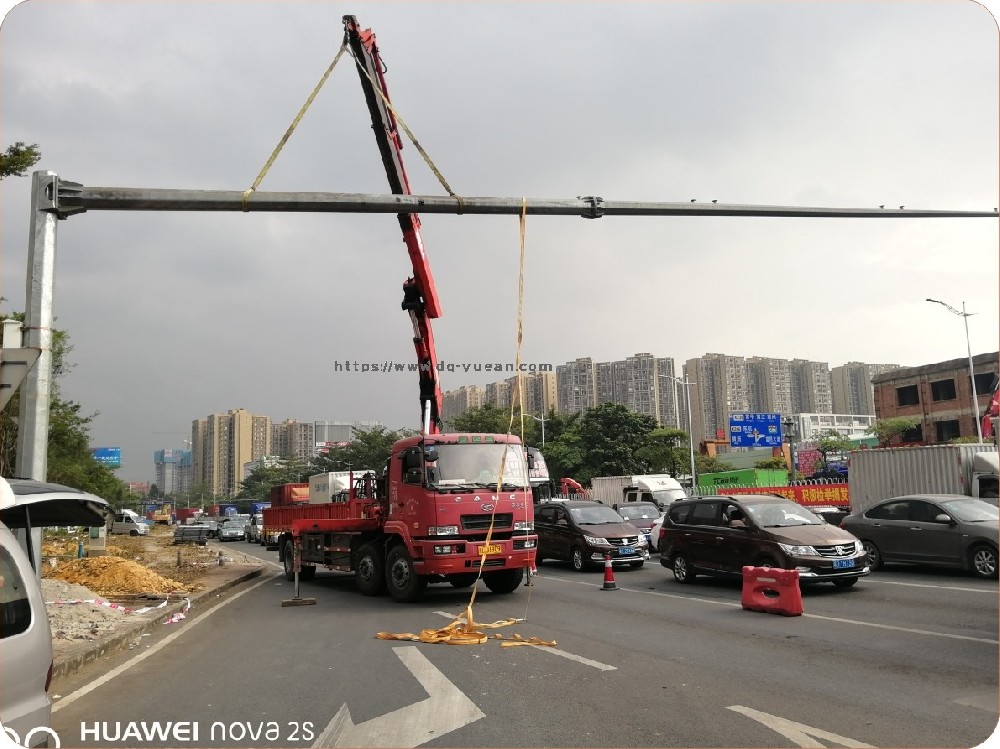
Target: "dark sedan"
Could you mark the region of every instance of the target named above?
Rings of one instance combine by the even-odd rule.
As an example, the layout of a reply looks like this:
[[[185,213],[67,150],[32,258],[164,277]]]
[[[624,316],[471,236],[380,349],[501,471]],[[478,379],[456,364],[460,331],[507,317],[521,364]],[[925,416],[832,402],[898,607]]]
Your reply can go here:
[[[997,507],[979,499],[953,493],[902,496],[885,500],[861,513],[850,515],[841,521],[841,527],[858,537],[868,553],[870,565],[874,570],[884,563],[905,563],[956,567],[970,571],[978,577],[989,579],[998,577],[998,521],[1000,514]]]

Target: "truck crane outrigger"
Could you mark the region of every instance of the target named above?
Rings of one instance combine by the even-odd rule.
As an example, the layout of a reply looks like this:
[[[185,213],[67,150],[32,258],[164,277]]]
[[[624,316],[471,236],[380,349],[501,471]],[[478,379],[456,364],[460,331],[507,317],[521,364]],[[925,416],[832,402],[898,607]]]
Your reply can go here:
[[[264,531],[278,537],[279,559],[289,580],[312,577],[317,566],[354,573],[361,593],[374,596],[387,591],[396,601],[417,601],[429,582],[447,582],[458,588],[473,586],[480,577],[493,593],[512,593],[534,566],[537,546],[527,454],[516,435],[441,433],[441,392],[430,320],[440,316],[439,302],[420,235],[417,214],[401,213],[398,218],[414,273],[404,282],[402,307],[411,317],[420,384],[421,434],[395,442],[383,477],[366,474],[353,481],[347,500],[264,509]],[[344,16],[345,40],[356,61],[383,162],[393,194],[411,194],[401,155],[402,143],[391,107],[376,40],[371,30],[362,30],[353,16]]]

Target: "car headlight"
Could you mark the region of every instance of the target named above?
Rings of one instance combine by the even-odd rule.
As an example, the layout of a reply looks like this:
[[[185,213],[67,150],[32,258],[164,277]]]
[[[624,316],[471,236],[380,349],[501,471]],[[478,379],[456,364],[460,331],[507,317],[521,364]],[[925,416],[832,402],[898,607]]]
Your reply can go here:
[[[863,543],[859,540],[854,541],[855,549],[855,554],[861,554],[864,550]]]
[[[610,543],[607,539],[600,537],[586,536],[585,538],[588,544],[592,546],[605,547],[611,547]]]
[[[790,556],[819,556],[814,547],[806,545],[790,545],[779,543],[778,545],[784,552]]]
[[[449,536],[458,535],[459,529],[457,525],[450,525],[448,526],[432,526],[428,528],[428,536]]]
[[[534,531],[534,525],[533,521],[515,521],[514,526],[514,531]]]

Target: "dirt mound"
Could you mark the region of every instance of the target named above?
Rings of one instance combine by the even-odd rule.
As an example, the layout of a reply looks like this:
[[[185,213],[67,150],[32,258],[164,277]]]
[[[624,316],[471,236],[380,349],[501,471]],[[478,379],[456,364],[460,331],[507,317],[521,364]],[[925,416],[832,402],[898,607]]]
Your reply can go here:
[[[146,593],[163,594],[191,590],[188,585],[163,576],[133,561],[113,556],[83,558],[60,564],[55,568],[45,568],[43,573],[46,578],[53,578],[82,585],[102,596],[124,595]]]

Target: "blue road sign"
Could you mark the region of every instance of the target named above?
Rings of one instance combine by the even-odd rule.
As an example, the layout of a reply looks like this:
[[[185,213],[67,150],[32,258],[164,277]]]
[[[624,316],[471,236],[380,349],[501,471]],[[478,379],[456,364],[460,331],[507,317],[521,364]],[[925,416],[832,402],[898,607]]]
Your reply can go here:
[[[730,443],[731,447],[778,447],[782,446],[781,417],[780,413],[732,413],[729,418]]]
[[[111,468],[117,468],[121,467],[121,447],[101,447],[90,449],[96,461],[105,465]]]

